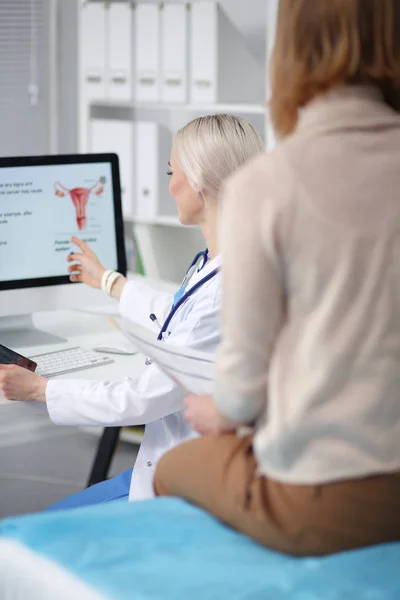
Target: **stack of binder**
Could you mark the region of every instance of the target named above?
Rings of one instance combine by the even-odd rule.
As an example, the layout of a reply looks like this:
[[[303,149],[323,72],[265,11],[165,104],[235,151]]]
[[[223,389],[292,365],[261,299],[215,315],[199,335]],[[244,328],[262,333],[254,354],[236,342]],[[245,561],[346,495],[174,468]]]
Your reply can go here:
[[[106,4],[99,2],[86,2],[81,8],[81,14],[79,30],[81,74],[83,89],[83,95],[86,101],[101,100],[105,99],[130,102],[133,98],[133,63],[132,59],[133,13],[129,2],[114,2],[106,9]]]
[[[135,101],[139,103],[179,103],[183,104],[252,103],[261,104],[264,100],[264,69],[248,48],[243,38],[216,1],[196,1],[188,6],[180,2],[164,4],[138,2],[134,11],[130,2],[114,2],[109,3],[101,2],[88,2],[83,5],[80,31],[83,83],[87,100],[107,99],[122,102]]]
[[[145,1],[134,3],[128,0],[94,1],[80,0],[80,73],[83,93],[81,94],[82,148],[94,152],[115,152],[119,155],[124,217],[134,216],[144,222],[155,222],[159,216],[177,216],[176,206],[168,191],[169,180],[166,174],[172,141],[172,132],[159,123],[165,122],[165,115],[147,112],[142,109],[174,104],[183,108],[189,103],[199,107],[199,114],[221,103],[262,104],[264,100],[264,68],[251,53],[241,35],[215,0],[200,0],[187,4],[179,0],[164,4]],[[91,103],[104,102],[117,107],[112,119],[92,117],[104,115],[104,107],[91,108]],[[167,123],[172,130],[181,125],[187,115],[184,111],[168,116]],[[150,118],[157,122],[136,119],[134,113],[128,121],[126,102],[138,110],[140,119]]]

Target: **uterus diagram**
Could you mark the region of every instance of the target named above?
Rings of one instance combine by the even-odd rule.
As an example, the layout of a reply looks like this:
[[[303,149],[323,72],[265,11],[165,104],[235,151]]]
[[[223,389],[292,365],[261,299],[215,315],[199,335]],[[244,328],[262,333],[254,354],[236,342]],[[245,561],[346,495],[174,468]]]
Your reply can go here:
[[[89,188],[81,187],[77,187],[69,189],[64,186],[58,181],[54,183],[54,191],[56,196],[61,197],[69,196],[75,208],[77,225],[79,230],[83,230],[86,229],[87,221],[86,212],[86,208],[90,195],[94,194],[97,196],[101,195],[104,189],[104,178],[100,178],[94,185]]]

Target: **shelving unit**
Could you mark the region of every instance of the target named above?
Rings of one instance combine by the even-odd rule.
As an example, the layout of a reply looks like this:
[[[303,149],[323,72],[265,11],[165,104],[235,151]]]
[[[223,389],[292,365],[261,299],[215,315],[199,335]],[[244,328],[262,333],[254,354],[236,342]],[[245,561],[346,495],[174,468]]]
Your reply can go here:
[[[86,60],[81,50],[90,45],[86,38],[89,19],[83,15],[88,6],[97,6],[92,10],[97,26],[92,35],[104,35],[104,44],[96,40],[97,56],[108,52],[112,58],[105,58],[105,67],[81,65],[79,73],[79,128],[80,152],[97,151],[91,144],[91,123],[97,120],[132,122],[132,136],[135,141],[135,124],[142,121],[154,123],[173,134],[192,119],[209,114],[226,113],[242,115],[249,119],[265,140],[266,147],[272,147],[274,140],[269,122],[266,99],[268,95],[266,57],[271,52],[278,0],[220,0],[213,3],[208,0],[194,0],[185,4],[180,0],[167,0],[161,3],[156,0],[140,0],[136,2],[129,0],[74,0],[78,3],[79,59]],[[201,26],[208,36],[216,35],[213,41],[208,39],[206,58],[215,52],[216,72],[223,81],[215,84],[215,94],[230,101],[195,103],[187,100],[194,92],[195,77],[191,77],[190,68],[195,32],[189,26],[187,36],[187,70],[182,75],[182,80],[188,84],[187,98],[184,102],[140,101],[134,100],[140,68],[135,54],[138,50],[135,23],[138,6],[154,5],[150,11],[154,17],[155,4],[160,12],[159,24],[148,33],[157,45],[160,38],[159,61],[162,69],[162,12],[166,6],[186,7],[188,24],[194,9],[203,19],[213,10],[210,4],[214,4],[218,19],[214,27]],[[132,184],[129,194],[129,202],[125,202],[124,215],[127,231],[131,231],[140,254],[147,275],[180,282],[190,256],[204,247],[204,241],[199,229],[182,227],[174,213],[148,217],[140,216],[137,211],[135,160],[132,156],[129,178]],[[126,19],[130,18],[131,39],[128,46],[131,57],[128,61],[120,47],[111,51],[108,46],[119,37],[109,31],[111,10],[117,3],[119,9],[112,11],[115,24],[120,19],[125,21],[121,31],[127,31]],[[257,69],[257,62],[261,79],[261,92],[242,89]],[[157,182],[157,189],[162,190],[169,184],[165,178]],[[91,48],[88,60],[98,60]],[[241,102],[239,97],[257,99],[257,101]],[[146,72],[149,84],[153,81],[151,72]],[[117,81],[125,90],[118,93]],[[241,52],[230,52],[236,46]],[[161,157],[167,164],[169,156]],[[181,80],[177,73],[175,83]],[[239,29],[244,21],[245,29]],[[130,63],[132,71],[127,72]],[[118,59],[122,63],[119,70]]]

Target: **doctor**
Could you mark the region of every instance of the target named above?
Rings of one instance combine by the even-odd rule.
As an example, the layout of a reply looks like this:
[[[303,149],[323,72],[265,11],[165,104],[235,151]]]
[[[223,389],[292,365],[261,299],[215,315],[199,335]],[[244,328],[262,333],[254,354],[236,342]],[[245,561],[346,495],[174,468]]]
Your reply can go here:
[[[186,225],[200,225],[208,248],[195,258],[175,297],[155,291],[142,282],[128,281],[120,274],[106,270],[88,246],[77,238],[72,239],[81,251],[69,256],[71,280],[83,282],[95,288],[101,288],[119,301],[121,315],[141,324],[148,324],[150,314],[155,315],[170,343],[214,353],[219,341],[218,314],[220,303],[220,259],[217,248],[218,197],[222,183],[242,165],[262,150],[262,143],[254,129],[247,120],[230,115],[216,115],[195,119],[178,132],[174,139],[169,165],[170,191],[177,204],[180,222]],[[196,435],[191,429],[183,415],[184,393],[153,364],[149,364],[139,379],[128,378],[118,382],[74,380],[49,380],[14,365],[0,367],[0,389],[8,400],[32,400],[45,402],[52,422],[61,425],[91,425],[118,426],[146,424],[145,433],[134,469],[71,496],[50,507],[54,509],[76,507],[130,497],[130,501],[149,498],[153,495],[152,483],[154,470],[158,460],[167,450]]]

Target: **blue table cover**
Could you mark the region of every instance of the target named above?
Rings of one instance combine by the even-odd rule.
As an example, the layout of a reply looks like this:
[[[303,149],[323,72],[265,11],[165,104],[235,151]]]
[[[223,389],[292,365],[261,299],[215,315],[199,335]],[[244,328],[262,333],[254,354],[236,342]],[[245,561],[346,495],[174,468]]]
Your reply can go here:
[[[154,500],[129,504],[123,501],[92,507],[12,518],[0,522],[0,536],[20,541],[27,547],[61,565],[103,594],[115,600],[214,600],[400,600],[400,543],[383,545],[321,558],[291,558],[266,549],[221,524],[204,512],[178,499],[162,498]]]

